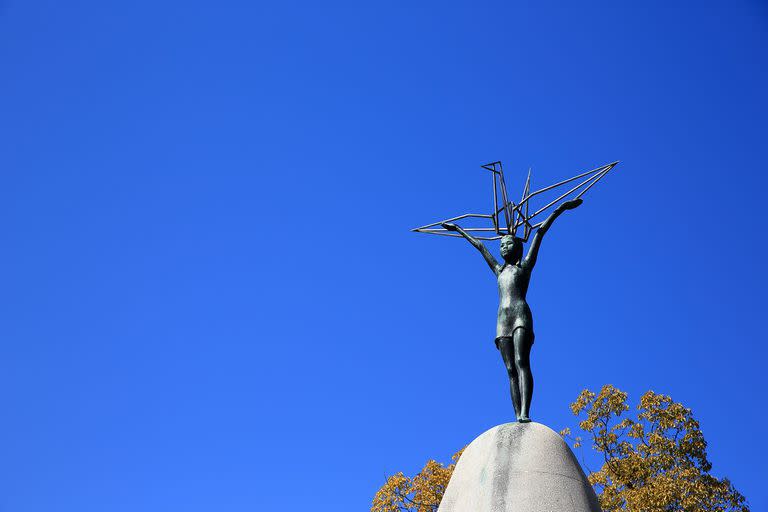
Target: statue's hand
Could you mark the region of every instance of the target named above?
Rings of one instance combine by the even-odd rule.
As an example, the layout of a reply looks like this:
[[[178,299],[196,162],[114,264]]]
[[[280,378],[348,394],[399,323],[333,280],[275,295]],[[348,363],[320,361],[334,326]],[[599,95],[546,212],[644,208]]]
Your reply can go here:
[[[448,222],[440,223],[442,227],[449,231],[458,231],[458,226],[455,224]]]
[[[576,208],[583,203],[583,200],[579,198],[580,199],[576,199],[564,202],[557,208],[562,211],[575,209]]]

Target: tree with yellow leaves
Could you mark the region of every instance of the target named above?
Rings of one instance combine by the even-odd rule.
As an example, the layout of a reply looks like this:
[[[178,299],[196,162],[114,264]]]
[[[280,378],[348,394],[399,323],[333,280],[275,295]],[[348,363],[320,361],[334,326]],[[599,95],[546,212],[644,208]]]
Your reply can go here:
[[[371,512],[436,512],[456,463],[463,449],[452,456],[452,463],[446,466],[434,460],[429,460],[421,471],[413,477],[408,477],[400,472],[388,478],[386,482],[378,491],[374,497]]]
[[[749,512],[746,500],[726,478],[719,479],[709,474],[712,466],[707,458],[706,449],[707,444],[697,421],[693,418],[691,410],[667,396],[648,391],[641,397],[636,420],[624,416],[629,410],[626,393],[610,385],[605,385],[598,394],[588,390],[582,391],[571,407],[573,414],[583,417],[578,426],[586,433],[594,449],[603,456],[602,468],[587,475],[598,495],[603,511],[657,512]],[[581,438],[575,438],[575,447],[581,446]],[[562,434],[571,436],[567,428]]]
[[[628,417],[627,393],[607,384],[597,393],[587,390],[582,391],[571,407],[573,414],[583,417],[579,424],[594,448],[602,457],[602,467],[587,475],[598,496],[602,510],[606,512],[749,512],[745,499],[726,478],[719,479],[709,474],[712,467],[706,456],[706,442],[697,422],[688,408],[666,396],[649,391],[641,397],[636,418]],[[451,465],[445,466],[430,459],[419,474],[411,478],[399,473],[389,478],[374,496],[371,512],[436,512],[461,451],[453,456]],[[573,437],[569,428],[560,433],[573,441],[576,449],[582,445],[582,437]]]

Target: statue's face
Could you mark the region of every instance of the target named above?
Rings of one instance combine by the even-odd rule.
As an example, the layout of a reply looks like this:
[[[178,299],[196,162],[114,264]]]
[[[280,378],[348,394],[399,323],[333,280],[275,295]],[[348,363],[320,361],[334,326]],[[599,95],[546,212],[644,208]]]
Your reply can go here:
[[[510,235],[502,237],[500,244],[500,253],[505,261],[514,263],[519,259],[522,252],[521,241],[515,237]]]

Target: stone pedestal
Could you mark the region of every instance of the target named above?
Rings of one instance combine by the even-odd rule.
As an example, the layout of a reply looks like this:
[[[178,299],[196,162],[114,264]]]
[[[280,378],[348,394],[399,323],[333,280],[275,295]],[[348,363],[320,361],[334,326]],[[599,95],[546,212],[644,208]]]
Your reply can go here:
[[[600,512],[597,498],[574,455],[560,435],[544,425],[536,423],[508,423],[490,429],[474,440],[464,451],[454,471],[437,512]]]

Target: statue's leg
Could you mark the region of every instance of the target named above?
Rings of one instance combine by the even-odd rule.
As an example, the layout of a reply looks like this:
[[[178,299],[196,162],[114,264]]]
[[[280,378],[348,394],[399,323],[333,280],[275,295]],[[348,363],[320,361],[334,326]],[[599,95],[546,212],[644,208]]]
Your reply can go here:
[[[520,389],[517,369],[515,364],[514,343],[512,337],[502,337],[499,341],[498,347],[503,359],[505,366],[507,370],[510,383],[510,391],[516,417],[519,421],[521,413],[521,404]]]
[[[515,330],[513,337],[514,351],[514,361],[517,371],[520,384],[520,411],[519,422],[527,422],[531,421],[529,415],[534,385],[532,373],[530,366],[530,353],[533,341],[529,330],[525,328],[519,328]]]

